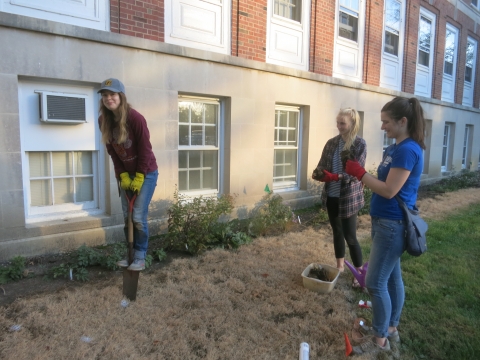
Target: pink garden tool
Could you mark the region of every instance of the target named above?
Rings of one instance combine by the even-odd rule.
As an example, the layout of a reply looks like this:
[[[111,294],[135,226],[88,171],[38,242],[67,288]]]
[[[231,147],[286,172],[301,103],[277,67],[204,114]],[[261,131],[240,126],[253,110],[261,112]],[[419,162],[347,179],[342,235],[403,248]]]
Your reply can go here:
[[[345,259],[345,263],[352,273],[362,288],[365,288],[365,279],[367,272],[368,266],[368,262],[367,262],[361,266],[358,270],[351,264],[346,260]]]

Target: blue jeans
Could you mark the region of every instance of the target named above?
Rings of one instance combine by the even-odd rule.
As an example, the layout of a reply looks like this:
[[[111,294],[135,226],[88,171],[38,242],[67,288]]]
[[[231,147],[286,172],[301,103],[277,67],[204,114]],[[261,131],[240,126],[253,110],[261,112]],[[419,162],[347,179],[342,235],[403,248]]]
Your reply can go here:
[[[373,316],[372,325],[375,336],[383,338],[388,336],[388,326],[396,327],[398,325],[404,302],[405,296],[400,264],[400,257],[404,251],[405,235],[404,236],[405,226],[403,220],[394,220],[372,217],[372,244],[367,273],[366,278],[366,286],[371,296]]]
[[[148,246],[149,231],[148,228],[148,208],[157,184],[158,170],[146,174],[144,181],[139,194],[137,196],[133,208],[133,216],[132,216],[134,227],[134,247],[135,251],[134,258],[139,259],[145,259]],[[125,235],[128,240],[128,201],[126,198],[125,191],[121,188],[121,199],[123,212],[125,220]],[[132,180],[135,176],[131,176]]]

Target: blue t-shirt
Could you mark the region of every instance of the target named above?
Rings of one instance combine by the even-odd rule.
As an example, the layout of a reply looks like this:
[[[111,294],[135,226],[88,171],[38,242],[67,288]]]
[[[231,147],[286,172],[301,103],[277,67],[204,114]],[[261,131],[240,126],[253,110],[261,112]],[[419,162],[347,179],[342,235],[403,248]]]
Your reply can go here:
[[[412,209],[416,202],[420,179],[423,169],[423,151],[419,144],[411,138],[407,138],[398,144],[393,144],[386,149],[382,161],[377,170],[379,180],[385,181],[391,168],[402,168],[410,171],[410,175],[400,190],[398,194],[405,203],[408,208]],[[373,217],[377,217],[398,220],[403,219],[403,214],[395,197],[388,199],[374,193],[372,196],[370,214]]]

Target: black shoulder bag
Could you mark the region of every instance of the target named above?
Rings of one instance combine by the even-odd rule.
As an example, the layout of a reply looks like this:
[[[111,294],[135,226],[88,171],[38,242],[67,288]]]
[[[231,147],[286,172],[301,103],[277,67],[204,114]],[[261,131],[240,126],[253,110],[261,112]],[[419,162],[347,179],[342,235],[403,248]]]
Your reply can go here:
[[[400,197],[397,194],[395,197],[397,200],[404,215],[405,220],[406,224],[405,235],[405,249],[410,255],[415,256],[419,256],[423,254],[427,249],[426,237],[426,233],[428,229],[428,224],[419,216],[419,211],[414,205],[414,209],[409,209]]]

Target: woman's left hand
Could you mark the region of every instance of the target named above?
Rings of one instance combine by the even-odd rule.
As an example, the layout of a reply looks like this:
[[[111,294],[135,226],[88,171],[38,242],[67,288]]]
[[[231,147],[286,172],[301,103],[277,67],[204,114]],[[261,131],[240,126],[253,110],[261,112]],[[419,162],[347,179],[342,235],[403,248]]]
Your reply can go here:
[[[139,194],[144,181],[144,176],[142,173],[138,173],[137,171],[135,178],[132,181],[129,189],[135,193]]]
[[[322,170],[324,174],[323,178],[319,181],[323,182],[327,182],[338,181],[339,179],[339,178],[338,174],[327,172],[329,171],[323,170]]]

